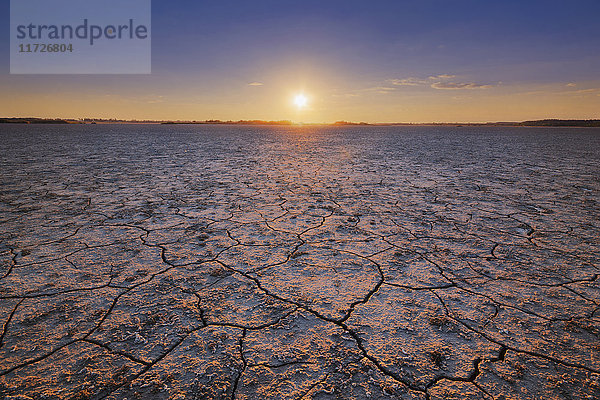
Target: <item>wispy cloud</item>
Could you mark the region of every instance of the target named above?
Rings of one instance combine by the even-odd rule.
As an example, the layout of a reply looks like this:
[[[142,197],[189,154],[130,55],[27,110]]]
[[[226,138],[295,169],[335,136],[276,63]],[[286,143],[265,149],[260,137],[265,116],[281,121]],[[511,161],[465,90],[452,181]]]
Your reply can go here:
[[[451,79],[456,77],[456,75],[442,74],[441,75],[431,76],[430,75],[429,80],[440,80]]]
[[[484,84],[480,84],[469,82],[468,83],[462,82],[435,82],[431,84],[432,88],[440,90],[447,90],[470,89],[486,89],[494,87],[496,85]]]
[[[414,78],[410,77],[412,78],[395,79],[391,79],[387,81],[393,85],[400,86],[419,86],[424,85],[429,83],[429,81],[418,78]]]
[[[486,83],[486,84],[458,80],[456,75],[448,74],[431,75],[425,78],[419,77],[412,77],[388,79],[379,86],[367,87],[362,89],[358,89],[348,93],[334,95],[334,97],[358,97],[364,94],[374,93],[379,94],[388,94],[398,92],[403,87],[415,87],[428,88],[438,90],[461,90],[486,89],[498,86],[501,82],[493,84]]]
[[[593,94],[597,93],[600,94],[600,88],[590,88],[586,89],[572,90],[560,92],[560,94],[567,95],[580,95]]]
[[[383,94],[395,91],[397,89],[393,87],[377,86],[378,87],[374,87],[366,89],[365,91],[370,91],[378,93]]]
[[[583,96],[596,95],[600,96],[600,87],[595,88],[577,89],[576,90],[570,89],[565,89],[564,87],[574,88],[574,85],[566,85],[561,83],[549,88],[519,93],[519,94],[524,95],[543,95],[548,96],[552,95],[567,96]]]
[[[260,82],[252,82],[247,85],[249,86],[263,86],[264,84]]]
[[[351,92],[340,94],[335,94],[334,97],[359,97],[364,94],[374,93],[381,94],[386,94],[391,93],[397,90],[397,87],[383,86],[374,86],[356,90]]]
[[[576,83],[572,82],[568,83],[565,85],[568,87],[575,87],[577,86]]]
[[[492,84],[483,84],[472,82],[455,81],[456,75],[446,74],[439,74],[441,75],[430,76],[427,78],[421,78],[413,77],[398,79],[391,79],[387,81],[396,86],[428,86],[434,89],[441,90],[479,89],[487,89],[498,85]]]

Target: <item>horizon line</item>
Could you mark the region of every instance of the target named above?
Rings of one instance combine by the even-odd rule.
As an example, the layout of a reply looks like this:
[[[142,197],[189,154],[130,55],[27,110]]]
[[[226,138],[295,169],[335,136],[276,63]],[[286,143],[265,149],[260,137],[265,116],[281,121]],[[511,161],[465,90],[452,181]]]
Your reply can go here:
[[[342,120],[331,122],[307,122],[287,120],[272,120],[252,119],[230,120],[211,119],[203,120],[173,120],[129,119],[107,118],[64,118],[56,117],[52,118],[32,117],[0,117],[0,123],[5,124],[17,123],[28,124],[88,124],[95,123],[108,124],[112,123],[133,124],[168,124],[227,125],[266,125],[289,126],[315,125],[336,126],[389,126],[432,125],[471,126],[489,125],[504,126],[559,126],[600,127],[600,119],[576,119],[554,118],[535,119],[520,121],[496,121],[474,122],[463,122],[457,121],[449,122],[358,122]]]

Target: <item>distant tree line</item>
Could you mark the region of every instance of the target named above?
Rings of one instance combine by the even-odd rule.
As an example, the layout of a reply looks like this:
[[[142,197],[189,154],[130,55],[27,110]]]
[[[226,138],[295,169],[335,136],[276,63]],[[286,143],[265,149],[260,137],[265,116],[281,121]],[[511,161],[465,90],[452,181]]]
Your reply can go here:
[[[519,124],[525,126],[555,127],[600,127],[600,120],[595,119],[589,120],[572,120],[550,119],[544,119],[546,120],[526,121]]]
[[[53,119],[31,118],[0,118],[0,123],[10,123],[33,124],[66,124],[73,123],[66,120],[60,119]]]
[[[223,121],[219,120],[189,121],[169,121],[135,120],[99,119],[93,119],[87,118],[75,120],[76,119],[49,119],[28,117],[30,118],[0,118],[0,124],[14,123],[23,124],[60,124],[113,123],[150,123],[173,124],[212,124],[235,125],[293,125],[293,121],[285,120],[276,121],[254,120]],[[339,126],[366,126],[370,125],[377,126],[429,125],[444,126],[513,126],[536,127],[600,127],[600,119],[583,120],[565,119],[545,119],[520,122],[466,123],[434,123],[430,124],[408,123],[394,123],[372,124],[361,122],[338,121],[328,125]]]

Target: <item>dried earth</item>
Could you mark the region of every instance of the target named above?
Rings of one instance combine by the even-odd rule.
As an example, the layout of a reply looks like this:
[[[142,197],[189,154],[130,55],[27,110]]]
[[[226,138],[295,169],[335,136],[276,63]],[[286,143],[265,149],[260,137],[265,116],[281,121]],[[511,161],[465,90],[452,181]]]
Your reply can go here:
[[[394,127],[390,128],[245,127],[100,125],[55,127],[23,126],[0,127],[0,398],[14,399],[600,399],[600,129]]]

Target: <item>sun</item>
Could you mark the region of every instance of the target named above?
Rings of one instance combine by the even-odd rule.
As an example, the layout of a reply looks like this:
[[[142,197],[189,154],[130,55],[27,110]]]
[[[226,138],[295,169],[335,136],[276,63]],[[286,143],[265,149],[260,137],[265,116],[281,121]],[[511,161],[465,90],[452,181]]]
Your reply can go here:
[[[306,107],[308,103],[308,101],[307,97],[303,94],[297,94],[294,99],[294,103],[298,109],[301,109]]]

